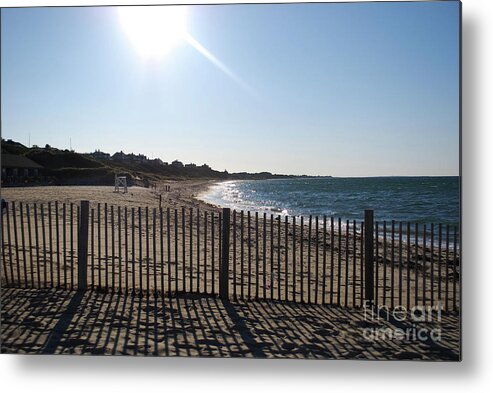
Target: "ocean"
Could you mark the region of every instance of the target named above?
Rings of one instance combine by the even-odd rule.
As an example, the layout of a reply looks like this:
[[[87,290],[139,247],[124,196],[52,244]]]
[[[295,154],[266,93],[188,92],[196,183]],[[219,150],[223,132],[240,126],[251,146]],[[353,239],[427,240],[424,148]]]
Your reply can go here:
[[[373,209],[376,220],[409,221],[415,223],[440,223],[458,227],[460,218],[460,177],[369,177],[353,178],[319,177],[317,178],[302,178],[244,181],[228,181],[215,184],[206,192],[200,195],[201,199],[212,204],[239,210],[247,210],[270,214],[276,214],[294,216],[329,216],[340,217],[344,220],[363,220],[364,209]]]

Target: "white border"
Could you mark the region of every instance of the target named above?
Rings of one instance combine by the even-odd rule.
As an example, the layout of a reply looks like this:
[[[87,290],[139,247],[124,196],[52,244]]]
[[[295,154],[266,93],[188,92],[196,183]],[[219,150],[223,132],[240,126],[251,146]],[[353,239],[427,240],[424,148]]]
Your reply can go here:
[[[210,392],[325,392],[329,391],[388,392],[444,391],[455,392],[491,391],[493,384],[491,366],[493,354],[492,337],[493,320],[490,302],[493,298],[493,261],[491,255],[492,215],[493,126],[491,118],[493,53],[491,49],[493,40],[492,0],[463,0],[463,9],[463,251],[464,271],[463,296],[463,363],[434,363],[347,361],[281,361],[222,359],[147,358],[52,356],[22,356],[0,355],[0,384],[4,391],[59,392],[155,392],[159,391],[174,392],[190,391],[203,393]],[[157,1],[121,0],[117,1],[57,0],[3,0],[1,6],[145,4],[185,3],[186,1]],[[202,3],[221,3],[229,1],[215,0]]]

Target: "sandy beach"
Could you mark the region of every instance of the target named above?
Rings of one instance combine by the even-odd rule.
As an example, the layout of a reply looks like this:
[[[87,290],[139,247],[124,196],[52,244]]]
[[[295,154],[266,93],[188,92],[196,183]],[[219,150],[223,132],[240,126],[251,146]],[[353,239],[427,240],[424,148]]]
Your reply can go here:
[[[202,192],[206,191],[209,186],[217,182],[212,180],[195,180],[191,181],[172,181],[160,183],[155,189],[134,186],[128,188],[128,193],[114,192],[114,186],[51,186],[29,187],[8,187],[2,188],[2,197],[9,201],[14,201],[30,203],[46,203],[56,201],[63,203],[78,203],[82,200],[88,200],[92,205],[97,203],[130,207],[147,206],[151,208],[159,207],[160,195],[162,196],[161,203],[162,208],[206,208],[211,209],[215,208],[195,198]],[[170,186],[170,192],[165,191],[166,186]]]

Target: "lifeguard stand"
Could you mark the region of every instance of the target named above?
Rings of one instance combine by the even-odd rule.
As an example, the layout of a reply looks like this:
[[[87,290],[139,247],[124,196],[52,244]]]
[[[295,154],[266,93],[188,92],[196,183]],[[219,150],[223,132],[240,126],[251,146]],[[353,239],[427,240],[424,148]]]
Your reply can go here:
[[[128,189],[127,188],[127,180],[126,176],[118,176],[116,173],[115,176],[115,187],[114,192],[120,192],[121,187],[123,189],[123,193],[127,193]]]

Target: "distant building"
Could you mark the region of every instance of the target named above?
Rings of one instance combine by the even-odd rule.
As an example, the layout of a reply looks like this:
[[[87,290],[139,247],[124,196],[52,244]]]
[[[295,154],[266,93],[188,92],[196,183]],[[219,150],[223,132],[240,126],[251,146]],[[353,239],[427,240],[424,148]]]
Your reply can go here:
[[[95,150],[94,152],[89,154],[92,157],[96,159],[109,160],[111,157],[112,156],[108,153],[103,152],[99,150]]]
[[[140,154],[136,155],[132,154],[134,161],[142,163],[147,162],[148,160],[147,156]]]
[[[126,161],[127,159],[127,155],[121,151],[120,152],[116,152],[111,158],[112,160],[119,161]]]
[[[188,168],[195,168],[197,167],[196,164],[192,163],[188,163],[190,164],[185,164],[185,167]]]
[[[1,153],[1,162],[2,172],[1,176],[2,184],[10,184],[29,183],[38,181],[40,178],[40,171],[43,167],[30,159],[26,157],[7,153]]]
[[[163,165],[167,165],[168,164],[164,162],[159,158],[154,158],[156,159],[148,160],[153,163],[161,166]]]
[[[184,166],[182,162],[178,160],[174,160],[171,164],[171,166],[181,168],[185,167]]]

